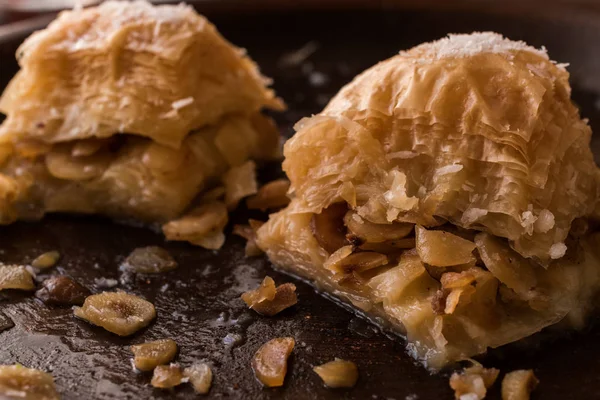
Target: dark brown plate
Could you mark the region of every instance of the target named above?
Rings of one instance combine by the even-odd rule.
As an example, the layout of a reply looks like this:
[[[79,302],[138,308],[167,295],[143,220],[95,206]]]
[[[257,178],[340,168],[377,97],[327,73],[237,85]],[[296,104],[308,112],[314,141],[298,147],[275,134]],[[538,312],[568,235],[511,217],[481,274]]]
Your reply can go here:
[[[52,274],[65,273],[98,292],[96,278],[124,279],[117,287],[146,297],[156,305],[159,317],[153,325],[131,338],[121,338],[77,320],[69,308],[50,308],[20,293],[0,293],[0,311],[10,317],[17,326],[0,334],[0,363],[18,363],[52,372],[64,399],[103,399],[190,398],[194,392],[187,384],[173,391],[160,391],[150,388],[148,374],[137,374],[131,369],[129,345],[169,336],[182,347],[177,360],[184,365],[203,360],[213,364],[216,379],[209,397],[296,399],[320,398],[329,399],[440,399],[453,397],[447,382],[449,371],[432,376],[406,354],[401,340],[389,338],[354,315],[315,293],[309,286],[297,281],[300,298],[298,305],[273,318],[262,318],[245,308],[238,295],[257,284],[268,273],[279,283],[292,279],[273,271],[266,259],[243,259],[243,240],[230,236],[220,253],[176,243],[164,243],[162,237],[146,229],[118,225],[102,218],[89,217],[52,216],[38,223],[19,223],[0,229],[0,259],[5,262],[27,262],[43,251],[59,250],[64,256]],[[361,70],[410,46],[454,32],[494,30],[537,46],[546,45],[555,60],[570,62],[575,99],[596,130],[600,132],[599,94],[600,90],[600,18],[590,12],[586,15],[569,12],[522,13],[518,16],[511,12],[402,10],[397,8],[367,9],[282,11],[255,13],[223,13],[211,8],[210,16],[228,40],[245,47],[267,75],[274,78],[276,90],[289,104],[289,111],[277,117],[284,135],[291,135],[291,125],[300,118],[319,111],[339,88]],[[600,399],[600,329],[592,329],[557,340],[545,340],[529,350],[513,345],[482,358],[484,364],[506,370],[533,367],[541,382],[535,394],[536,399]],[[292,335],[297,341],[284,388],[264,390],[255,379],[249,365],[252,354],[269,338]],[[134,278],[120,275],[118,263],[135,247],[158,244],[168,248],[180,264],[180,269],[161,275]],[[327,390],[311,370],[313,365],[328,361],[338,356],[357,362],[361,378],[353,390]],[[0,43],[0,77],[4,85],[16,70],[14,51],[23,37],[14,34]],[[310,42],[314,42],[319,48],[301,65],[283,66],[281,56]],[[264,169],[264,177],[278,175],[277,167]],[[241,222],[249,216],[241,209],[234,218]],[[499,399],[498,383],[488,398]]]

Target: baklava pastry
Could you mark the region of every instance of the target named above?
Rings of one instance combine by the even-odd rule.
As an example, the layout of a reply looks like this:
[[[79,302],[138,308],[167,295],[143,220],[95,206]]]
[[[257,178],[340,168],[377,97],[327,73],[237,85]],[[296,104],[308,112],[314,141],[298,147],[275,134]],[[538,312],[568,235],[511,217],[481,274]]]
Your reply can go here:
[[[108,1],[97,7],[63,12],[45,29],[30,36],[19,48],[17,56],[21,68],[0,98],[0,110],[7,115],[0,130],[0,223],[10,223],[17,219],[36,219],[50,212],[98,213],[122,220],[134,220],[150,224],[162,224],[183,217],[205,190],[220,184],[223,175],[251,159],[262,160],[277,157],[279,150],[279,134],[273,122],[261,114],[262,108],[283,109],[283,104],[266,85],[270,82],[260,75],[257,67],[243,52],[222,38],[213,25],[187,5],[154,6],[145,1],[123,2]],[[208,226],[196,223],[192,233],[196,243],[211,248],[221,247],[223,240],[203,240],[203,234],[224,238],[220,231],[227,222],[227,211],[217,224]],[[188,236],[175,230],[174,239]]]
[[[343,88],[320,114],[298,122],[296,134],[285,145],[283,167],[291,182],[292,202],[258,230],[258,243],[275,264],[288,272],[310,279],[321,289],[354,306],[356,310],[408,337],[410,353],[435,368],[526,337],[550,325],[581,326],[598,285],[599,263],[593,230],[600,192],[600,175],[589,146],[591,130],[570,99],[571,91],[565,66],[551,61],[545,52],[491,33],[476,33],[469,35],[455,35],[405,51],[368,69]]]
[[[264,107],[282,109],[282,103],[266,85],[269,81],[260,75],[256,64],[246,56],[245,52],[226,41],[211,23],[188,6],[154,6],[145,1],[109,1],[97,7],[64,12],[45,29],[31,35],[18,49],[17,56],[21,69],[9,84],[0,101],[0,110],[8,117],[0,129],[1,141],[32,139],[51,144],[79,139],[112,137],[115,133],[132,133],[178,149],[190,131],[219,121],[224,116],[230,114],[252,115]]]

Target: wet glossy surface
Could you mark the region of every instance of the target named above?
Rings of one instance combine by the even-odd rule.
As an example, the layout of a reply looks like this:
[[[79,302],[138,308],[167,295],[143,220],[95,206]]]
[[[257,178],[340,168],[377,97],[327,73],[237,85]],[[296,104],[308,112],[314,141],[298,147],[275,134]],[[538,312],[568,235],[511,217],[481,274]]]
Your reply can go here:
[[[316,293],[308,285],[296,281],[299,303],[272,318],[262,317],[247,308],[239,296],[248,289],[257,287],[267,273],[279,284],[293,279],[273,271],[264,258],[244,259],[244,240],[229,234],[225,247],[217,253],[182,244],[164,242],[161,236],[145,229],[116,225],[104,219],[55,216],[38,223],[22,223],[0,228],[0,260],[7,263],[29,262],[44,251],[57,250],[63,255],[57,266],[44,274],[67,274],[96,293],[106,289],[107,282],[117,281],[116,288],[144,297],[155,305],[159,317],[146,329],[129,338],[121,338],[74,318],[70,308],[50,308],[29,294],[0,292],[0,311],[17,325],[0,333],[0,363],[18,363],[52,372],[64,399],[142,399],[192,398],[194,389],[187,383],[169,392],[150,387],[151,375],[132,371],[130,345],[165,338],[174,338],[181,348],[176,359],[183,366],[208,361],[215,375],[209,398],[258,399],[404,399],[412,394],[414,399],[452,399],[447,372],[432,376],[405,354],[402,341],[389,339],[375,328]],[[229,40],[246,48],[263,67],[264,74],[275,78],[275,87],[291,109],[278,118],[284,134],[291,134],[291,125],[303,116],[319,111],[330,97],[356,73],[403,48],[453,32],[490,28],[537,45],[546,44],[555,59],[571,62],[576,101],[582,106],[584,116],[591,118],[596,132],[600,132],[599,94],[600,90],[600,56],[596,50],[600,39],[600,26],[591,15],[580,17],[560,16],[561,20],[513,18],[508,15],[461,14],[387,10],[383,12],[350,12],[229,16],[217,15],[212,18]],[[482,358],[485,365],[507,370],[532,367],[541,382],[534,399],[600,399],[600,327],[556,341],[547,341],[526,351],[517,345]],[[296,342],[283,388],[264,389],[255,379],[249,363],[256,350],[270,338],[292,336]],[[119,265],[134,248],[153,245],[165,247],[179,264],[178,269],[157,275],[137,275],[119,270]],[[338,357],[356,362],[361,375],[355,389],[327,390],[311,368]],[[0,47],[0,77],[4,84],[16,69],[13,56],[17,42],[9,42]],[[293,66],[282,63],[282,56],[311,42],[317,50],[305,61]],[[263,177],[277,177],[276,167],[263,170]],[[488,398],[499,399],[499,381]],[[239,211],[235,222],[244,222],[248,215]]]

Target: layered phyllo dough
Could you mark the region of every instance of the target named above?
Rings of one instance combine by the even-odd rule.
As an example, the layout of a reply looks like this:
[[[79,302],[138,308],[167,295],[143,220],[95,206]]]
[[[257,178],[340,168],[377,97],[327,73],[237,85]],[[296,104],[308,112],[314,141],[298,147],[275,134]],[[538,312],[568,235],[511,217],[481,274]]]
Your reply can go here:
[[[199,199],[204,191],[220,185],[228,171],[239,168],[250,160],[273,159],[279,153],[279,134],[273,122],[261,113],[262,109],[282,110],[283,104],[267,86],[270,82],[260,74],[256,65],[245,53],[225,40],[211,23],[187,5],[154,6],[144,1],[124,2],[108,1],[97,7],[63,12],[45,29],[31,35],[18,49],[17,58],[21,68],[6,89],[0,101],[0,109],[7,117],[0,128],[1,174],[0,216],[3,223],[40,217],[49,212],[97,213],[120,219],[162,224],[191,215],[183,222],[169,227],[169,239],[187,240],[213,248],[221,246],[223,238],[221,231],[227,220],[227,208],[218,192],[209,199]],[[212,203],[207,215],[205,204]]]
[[[582,326],[598,284],[599,263],[594,228],[600,192],[600,175],[589,146],[591,130],[570,99],[571,91],[565,66],[551,61],[545,52],[491,33],[476,33],[469,35],[455,35],[405,51],[370,68],[341,89],[321,113],[298,122],[295,135],[285,145],[283,167],[291,182],[292,202],[258,230],[258,244],[278,267],[314,281],[321,289],[352,304],[358,310],[406,335],[413,354],[435,368],[528,336],[551,324]]]

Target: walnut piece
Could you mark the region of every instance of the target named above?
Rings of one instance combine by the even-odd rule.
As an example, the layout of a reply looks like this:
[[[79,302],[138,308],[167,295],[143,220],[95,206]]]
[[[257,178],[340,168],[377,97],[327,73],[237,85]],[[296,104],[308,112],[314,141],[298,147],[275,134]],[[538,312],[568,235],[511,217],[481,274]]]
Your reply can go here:
[[[153,376],[151,380],[151,385],[156,388],[165,389],[169,389],[179,385],[184,382],[184,377],[183,372],[180,366],[176,364],[172,364],[168,365],[161,365],[157,366],[154,370]]]
[[[129,269],[139,273],[151,274],[169,271],[177,268],[178,264],[169,253],[167,250],[157,246],[149,246],[134,249],[126,259],[123,265],[126,269]]]
[[[287,370],[287,361],[295,345],[295,340],[290,337],[282,337],[273,339],[262,345],[255,354],[252,360],[252,368],[257,379],[266,387],[278,387],[283,385]]]
[[[93,295],[86,298],[82,307],[74,307],[74,314],[75,316],[107,330],[120,336],[128,336],[147,326],[156,316],[156,312],[153,304],[137,296],[121,292],[105,292]]]
[[[28,400],[59,400],[59,396],[56,390],[53,378],[50,374],[39,370],[27,368],[18,364],[16,365],[0,365],[0,398]]]
[[[313,371],[318,374],[323,381],[325,385],[331,388],[346,388],[353,387],[356,383],[358,379],[358,370],[355,363],[337,358],[335,360],[315,367],[314,366]]]
[[[43,269],[50,268],[56,265],[56,264],[60,258],[60,253],[57,251],[50,251],[40,255],[31,262],[31,266],[38,269]]]
[[[31,291],[35,289],[35,285],[33,280],[33,276],[29,273],[25,267],[21,265],[0,265],[0,290],[11,289]]]
[[[42,287],[34,295],[46,304],[51,305],[82,305],[87,297],[91,295],[91,291],[69,277],[65,276],[54,276],[47,279],[42,283]]]
[[[162,340],[153,341],[131,346],[131,350],[134,355],[134,364],[137,369],[143,371],[151,371],[159,365],[167,364],[173,360],[177,352],[178,347],[175,341],[171,339],[160,339]]]
[[[267,276],[264,279],[260,287],[254,290],[246,292],[241,296],[245,303],[253,310],[262,315],[269,316],[273,316],[297,303],[296,286],[291,283],[286,283],[275,287],[275,283],[271,277]]]
[[[209,365],[205,363],[195,364],[190,367],[185,368],[183,372],[184,376],[188,378],[194,389],[198,394],[207,394],[210,390],[212,384],[213,374],[211,369]]]
[[[532,370],[516,370],[506,374],[502,382],[502,400],[529,400],[531,393],[539,383],[539,381]]]
[[[471,367],[466,368],[460,373],[453,373],[450,379],[450,387],[454,390],[456,400],[461,399],[461,396],[470,395],[475,399],[480,400],[485,398],[488,389],[493,385],[497,378],[499,373],[499,370],[492,368],[485,368],[480,364],[477,363]]]

